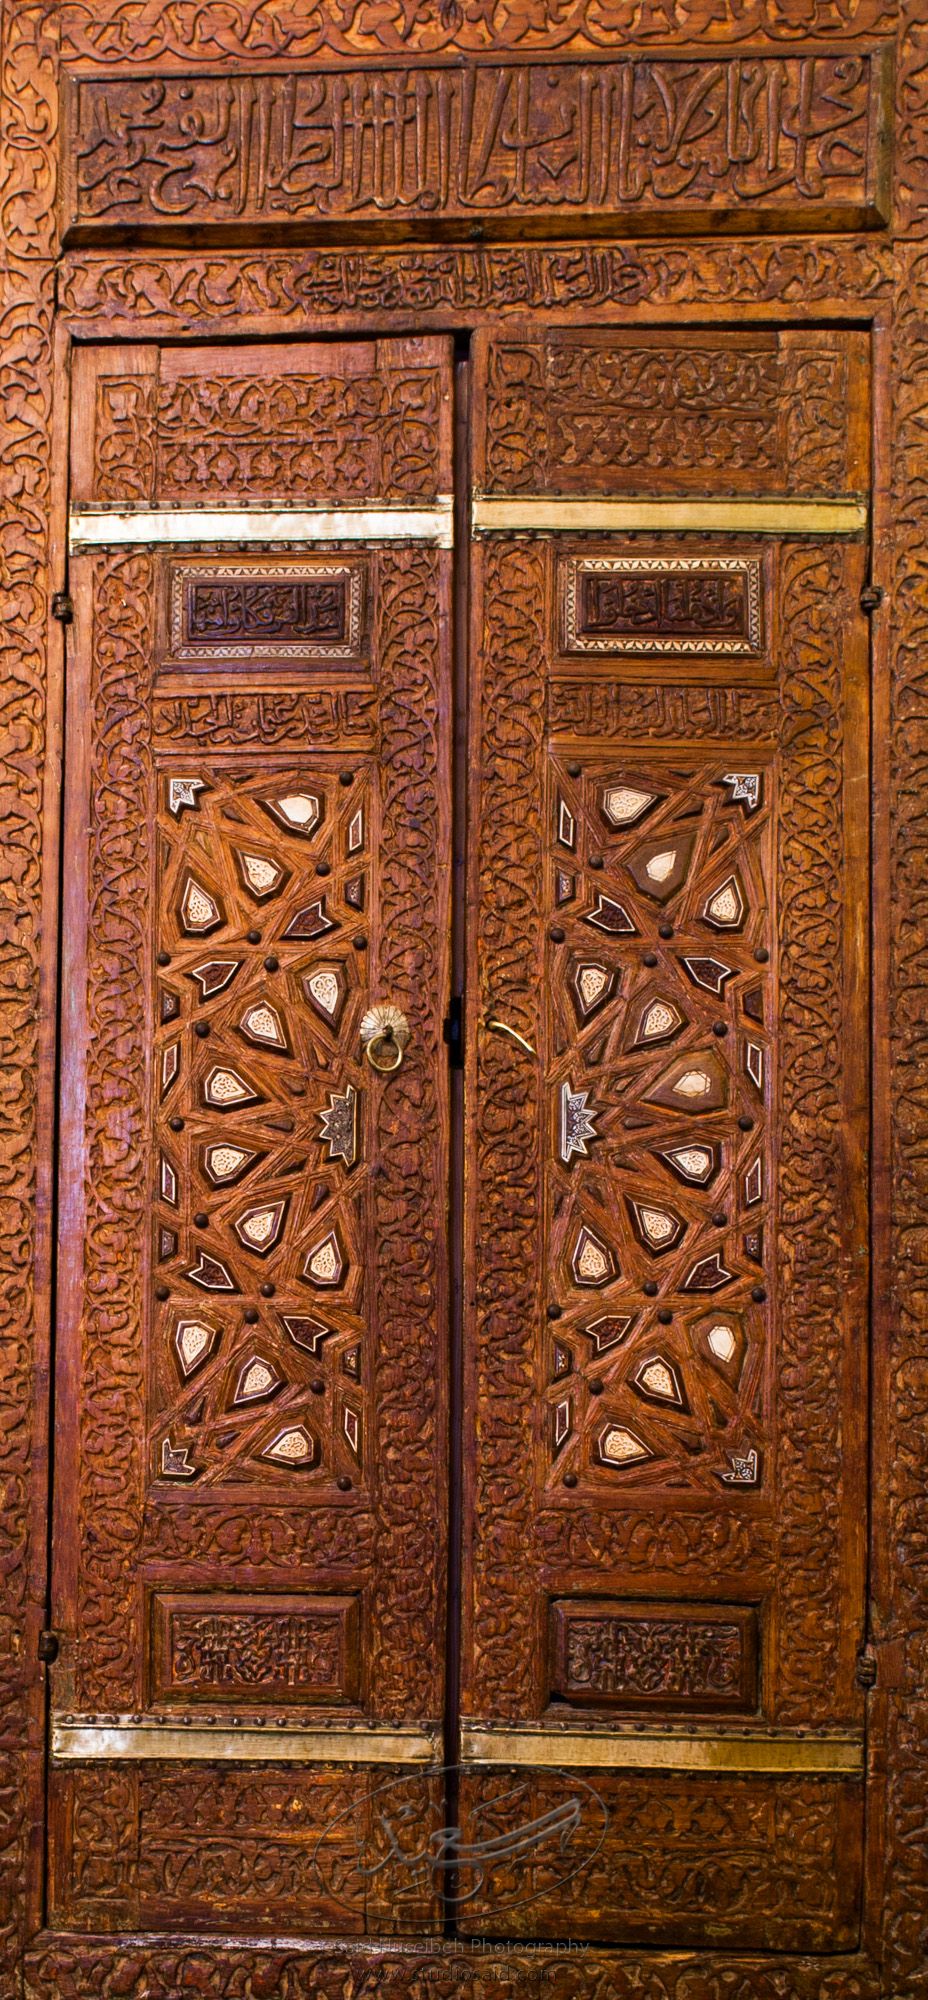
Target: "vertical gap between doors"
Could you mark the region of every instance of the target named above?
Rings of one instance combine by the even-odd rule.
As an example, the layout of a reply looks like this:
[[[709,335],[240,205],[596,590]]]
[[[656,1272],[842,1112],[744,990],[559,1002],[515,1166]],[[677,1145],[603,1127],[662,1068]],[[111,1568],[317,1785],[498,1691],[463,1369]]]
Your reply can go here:
[[[444,1720],[445,1824],[457,1824],[460,1687],[462,1514],[464,1162],[464,1071],[450,1046],[448,1079],[450,1123],[449,1166],[449,1371],[448,1536],[445,1711]],[[452,772],[451,996],[463,1002],[465,967],[465,921],[467,810],[467,741],[469,673],[469,449],[470,338],[466,333],[455,336],[454,371],[454,521],[452,675]],[[444,1883],[444,1923],[446,1934],[455,1935],[456,1882],[452,1872]]]

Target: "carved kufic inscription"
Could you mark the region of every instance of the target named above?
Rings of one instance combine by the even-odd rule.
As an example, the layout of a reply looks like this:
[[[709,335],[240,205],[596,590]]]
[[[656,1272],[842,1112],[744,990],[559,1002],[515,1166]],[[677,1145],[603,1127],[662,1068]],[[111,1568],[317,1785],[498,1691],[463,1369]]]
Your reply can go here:
[[[155,1698],[187,1701],[233,1693],[250,1702],[292,1700],[302,1702],[354,1700],[357,1690],[358,1602],[355,1596],[252,1598],[216,1594],[199,1596],[155,1596],[152,1629]]]
[[[624,557],[574,557],[562,563],[560,581],[564,650],[571,653],[640,654],[733,657],[757,654],[762,646],[760,557],[631,555]]]
[[[877,199],[872,167],[878,58],[843,54],[682,60],[645,58],[578,64],[496,64],[283,76],[152,76],[80,80],[71,89],[68,172],[72,225],[304,218],[341,221],[409,213],[427,217],[586,209],[605,213],[753,209],[770,222],[786,212],[847,211],[848,221],[868,219]]]
[[[362,563],[215,563],[205,566],[194,561],[170,565],[169,600],[170,658],[178,663],[212,665],[217,659],[259,661],[263,659],[332,662],[359,659],[362,626],[363,570]]]
[[[757,1617],[751,1607],[571,1600],[557,1600],[551,1605],[552,1698],[578,1705],[641,1708],[651,1707],[746,1711],[757,1705]]]

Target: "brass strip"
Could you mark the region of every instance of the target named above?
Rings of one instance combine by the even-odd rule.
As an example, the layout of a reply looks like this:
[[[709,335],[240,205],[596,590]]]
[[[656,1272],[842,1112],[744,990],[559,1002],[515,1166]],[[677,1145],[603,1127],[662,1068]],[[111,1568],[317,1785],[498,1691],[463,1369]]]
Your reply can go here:
[[[536,1056],[536,1051],[529,1041],[518,1031],[509,1025],[495,1018],[487,1019],[486,1025],[487,1029],[505,1034],[513,1039],[521,1048],[532,1056]]]
[[[300,510],[166,509],[162,510],[74,509],[70,514],[69,537],[71,550],[129,544],[274,543],[292,544],[379,541],[414,541],[449,548],[453,545],[453,506],[451,498],[441,495],[434,506],[420,507],[381,505],[329,509],[313,508]]]
[[[151,1718],[140,1721],[125,1717],[53,1720],[52,1757],[55,1763],[74,1762],[163,1760],[224,1762],[233,1761],[360,1764],[427,1764],[441,1761],[441,1732],[364,1727],[303,1728],[242,1723],[227,1727]]]
[[[864,1748],[862,1737],[854,1735],[813,1737],[785,1732],[770,1735],[701,1733],[678,1735],[652,1730],[630,1733],[566,1730],[528,1730],[469,1727],[462,1731],[462,1763],[557,1768],[650,1769],[760,1773],[818,1772],[838,1776],[863,1776]]]
[[[868,512],[865,502],[854,498],[835,499],[758,497],[747,499],[722,498],[620,497],[491,497],[475,495],[471,509],[474,532],[523,531],[566,533],[601,531],[655,531],[679,533],[698,531],[726,534],[794,534],[824,536],[853,535],[867,528]]]

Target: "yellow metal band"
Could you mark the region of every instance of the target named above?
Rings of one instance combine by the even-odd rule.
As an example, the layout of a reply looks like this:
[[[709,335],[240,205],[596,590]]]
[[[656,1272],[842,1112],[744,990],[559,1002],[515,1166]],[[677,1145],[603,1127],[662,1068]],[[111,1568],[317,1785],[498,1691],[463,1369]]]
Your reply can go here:
[[[677,1734],[656,1730],[529,1730],[470,1727],[463,1731],[461,1756],[464,1763],[545,1768],[656,1769],[679,1771],[767,1773],[816,1773],[861,1777],[864,1769],[864,1738],[854,1734],[814,1736],[785,1731],[766,1734],[698,1731]]]
[[[71,550],[121,545],[194,544],[294,544],[379,541],[412,541],[450,548],[453,544],[453,507],[451,499],[442,495],[434,505],[419,508],[382,505],[328,509],[280,510],[236,509],[167,509],[161,510],[75,509],[70,514],[69,537]]]
[[[230,1725],[210,1725],[176,1718],[84,1717],[52,1720],[52,1757],[54,1762],[137,1761],[155,1760],[224,1762],[229,1761],[390,1765],[418,1765],[441,1762],[441,1736],[439,1731],[364,1727],[307,1728],[256,1724],[254,1720]]]
[[[686,533],[696,531],[723,534],[765,534],[831,536],[856,535],[867,528],[868,509],[860,498],[837,499],[756,497],[747,499],[658,497],[492,497],[476,495],[472,507],[472,525],[476,533],[497,532],[581,533],[601,531]]]

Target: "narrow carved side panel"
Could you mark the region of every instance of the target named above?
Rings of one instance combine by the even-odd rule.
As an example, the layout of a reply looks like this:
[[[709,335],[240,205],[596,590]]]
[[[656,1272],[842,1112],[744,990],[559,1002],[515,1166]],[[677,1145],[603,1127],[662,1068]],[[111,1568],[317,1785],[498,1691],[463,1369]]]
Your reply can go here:
[[[153,615],[153,568],[149,555],[129,551],[115,559],[97,558],[93,566],[93,627],[95,638],[89,704],[92,732],[89,808],[87,979],[88,1050],[86,1075],[84,1287],[80,1342],[80,1463],[77,1504],[83,1632],[75,1692],[76,1703],[89,1709],[134,1709],[141,1705],[141,1632],[138,1582],[139,1519],[144,1473],[144,1320],[140,1283],[150,1211],[150,1140],[146,1116],[147,926],[151,887],[147,794],[150,771],[147,650]]]
[[[859,599],[862,551],[794,546],[783,563],[781,645],[782,789],[777,862],[780,970],[778,1005],[780,1059],[777,1380],[780,1444],[778,1705],[783,1721],[837,1720],[861,1713],[851,1674],[860,1631],[863,1579],[856,1522],[864,1477],[859,1425],[865,1390],[859,1329],[865,1322],[867,1136],[859,1108],[864,1092],[860,1069],[865,1017],[858,953],[863,950],[865,891],[854,796],[865,783],[865,741],[857,703],[863,655]]]
[[[50,1128],[50,1069],[40,1070],[40,1038],[54,1014],[53,966],[49,949],[55,919],[43,920],[43,890],[56,866],[54,830],[43,823],[43,778],[47,748],[55,742],[57,715],[48,633],[51,549],[51,451],[57,119],[57,19],[42,5],[26,0],[19,7],[4,6],[0,87],[0,191],[4,242],[0,255],[0,574],[4,603],[0,648],[0,1066],[3,1078],[0,1111],[0,1375],[2,1380],[0,1558],[5,1590],[0,1630],[0,1988],[14,1996],[21,1992],[23,1937],[38,1908],[44,1737],[44,1675],[37,1661],[37,1636],[46,1621],[47,1367],[50,1166],[42,1133]]]
[[[381,902],[375,971],[379,993],[405,1012],[412,1032],[403,1065],[392,1078],[376,1080],[375,1140],[379,1171],[374,1183],[372,1225],[376,1256],[374,1308],[377,1337],[374,1388],[380,1463],[378,1524],[372,1592],[370,1674],[382,1713],[438,1717],[443,1689],[446,1476],[443,1419],[446,1380],[448,1108],[440,1034],[449,992],[450,782],[444,720],[449,671],[443,633],[450,621],[450,563],[435,551],[411,548],[383,554],[377,640],[380,665]],[[424,1507],[436,1525],[427,1542],[423,1534]]]
[[[928,1053],[928,870],[926,866],[926,746],[928,742],[928,573],[924,437],[928,411],[928,364],[924,336],[928,297],[928,253],[916,245],[902,253],[892,383],[896,430],[893,470],[894,536],[892,581],[893,767],[891,798],[893,889],[891,1030],[895,1112],[892,1127],[893,1244],[893,1310],[888,1322],[888,1346],[877,1387],[887,1400],[887,1481],[877,1500],[876,1546],[888,1549],[877,1575],[879,1634],[899,1643],[901,1685],[889,1693],[889,1782],[887,1802],[887,1903],[884,1928],[887,1953],[887,1989],[920,2000],[928,1993],[925,1916],[928,1893],[928,1859],[923,1802],[928,1784],[928,1718],[924,1694],[928,1673],[928,1345],[925,1334],[928,1288],[926,1107],[923,1081]],[[925,25],[912,19],[906,34],[924,82]],[[925,146],[924,123],[911,131],[915,143]],[[925,109],[922,92],[912,97],[912,113]]]
[[[476,1389],[482,1443],[473,1472],[467,1710],[517,1718],[532,1710],[540,1694],[538,1664],[533,1657],[536,1614],[524,1570],[532,1517],[530,1474],[532,1443],[533,1329],[542,1305],[544,1277],[537,1254],[542,1198],[541,1102],[536,1062],[507,1034],[485,1025],[495,1018],[533,1043],[535,1006],[533,978],[542,953],[542,916],[537,897],[544,864],[543,786],[545,551],[537,545],[494,543],[483,558],[484,643],[477,743],[480,779],[474,882],[471,991],[477,991],[478,1053],[468,1080],[475,1111],[471,1173],[475,1202],[471,1221],[477,1246],[492,1244],[492,1257],[479,1255],[474,1330]]]

